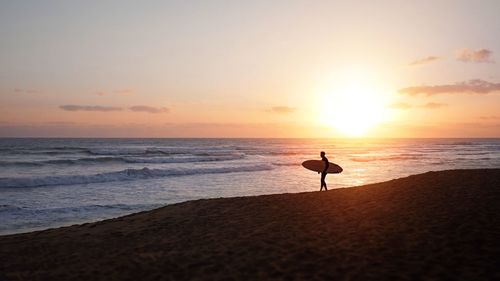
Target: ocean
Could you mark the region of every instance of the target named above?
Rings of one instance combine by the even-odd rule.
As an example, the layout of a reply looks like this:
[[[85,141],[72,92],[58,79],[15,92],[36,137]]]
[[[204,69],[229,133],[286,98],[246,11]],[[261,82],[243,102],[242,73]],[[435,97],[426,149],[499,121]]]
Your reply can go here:
[[[294,192],[319,191],[319,175],[303,168],[300,163],[309,159],[320,159],[319,151],[325,151],[329,160],[343,167],[343,173],[326,176],[329,189],[348,187],[383,181],[429,171],[472,168],[500,168],[500,139],[66,139],[6,138],[0,140],[0,234],[17,233],[106,219],[184,201],[205,198],[227,197]]]

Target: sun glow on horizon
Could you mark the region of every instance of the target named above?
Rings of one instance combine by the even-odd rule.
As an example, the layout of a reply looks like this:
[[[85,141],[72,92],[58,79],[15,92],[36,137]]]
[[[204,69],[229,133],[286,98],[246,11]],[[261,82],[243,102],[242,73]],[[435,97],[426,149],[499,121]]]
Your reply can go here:
[[[336,75],[332,85],[320,95],[319,100],[321,111],[318,117],[318,122],[322,124],[335,129],[342,134],[351,137],[361,137],[367,134],[370,129],[372,129],[384,121],[388,120],[390,113],[386,106],[387,102],[390,97],[389,92],[382,87],[380,78],[363,68],[353,68]]]

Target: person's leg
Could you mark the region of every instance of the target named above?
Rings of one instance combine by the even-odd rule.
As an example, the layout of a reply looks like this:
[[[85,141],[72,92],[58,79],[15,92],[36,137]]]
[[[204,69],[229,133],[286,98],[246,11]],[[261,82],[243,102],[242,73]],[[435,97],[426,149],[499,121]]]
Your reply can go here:
[[[322,191],[323,187],[325,187],[325,191],[327,190],[327,186],[325,181],[326,175],[326,173],[322,173],[321,176],[321,187],[320,191]]]

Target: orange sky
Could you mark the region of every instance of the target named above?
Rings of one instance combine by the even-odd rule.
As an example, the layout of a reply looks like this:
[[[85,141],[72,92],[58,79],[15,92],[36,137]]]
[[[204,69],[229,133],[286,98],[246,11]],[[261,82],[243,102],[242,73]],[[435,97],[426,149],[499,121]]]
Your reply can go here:
[[[172,2],[164,3],[135,3],[88,1],[84,3],[0,3],[0,62],[0,136],[87,137],[500,137],[500,69],[498,65],[500,40],[497,35],[500,25],[496,11],[500,10],[499,1],[419,1],[398,5],[395,0],[376,1],[243,1],[199,3]]]

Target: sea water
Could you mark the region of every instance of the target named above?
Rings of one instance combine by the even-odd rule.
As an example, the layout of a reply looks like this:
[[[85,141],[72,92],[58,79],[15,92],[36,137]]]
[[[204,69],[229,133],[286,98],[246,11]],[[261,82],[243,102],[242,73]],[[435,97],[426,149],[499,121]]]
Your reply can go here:
[[[203,198],[227,197],[294,192],[316,191],[320,189],[319,174],[302,168],[301,163],[309,159],[320,159],[319,152],[325,151],[329,160],[342,166],[344,170],[341,174],[327,175],[327,182],[330,189],[354,186],[383,181],[429,171],[471,168],[500,168],[500,139],[159,139],[30,139],[0,139],[0,234],[18,233],[115,217],[178,202]]]

